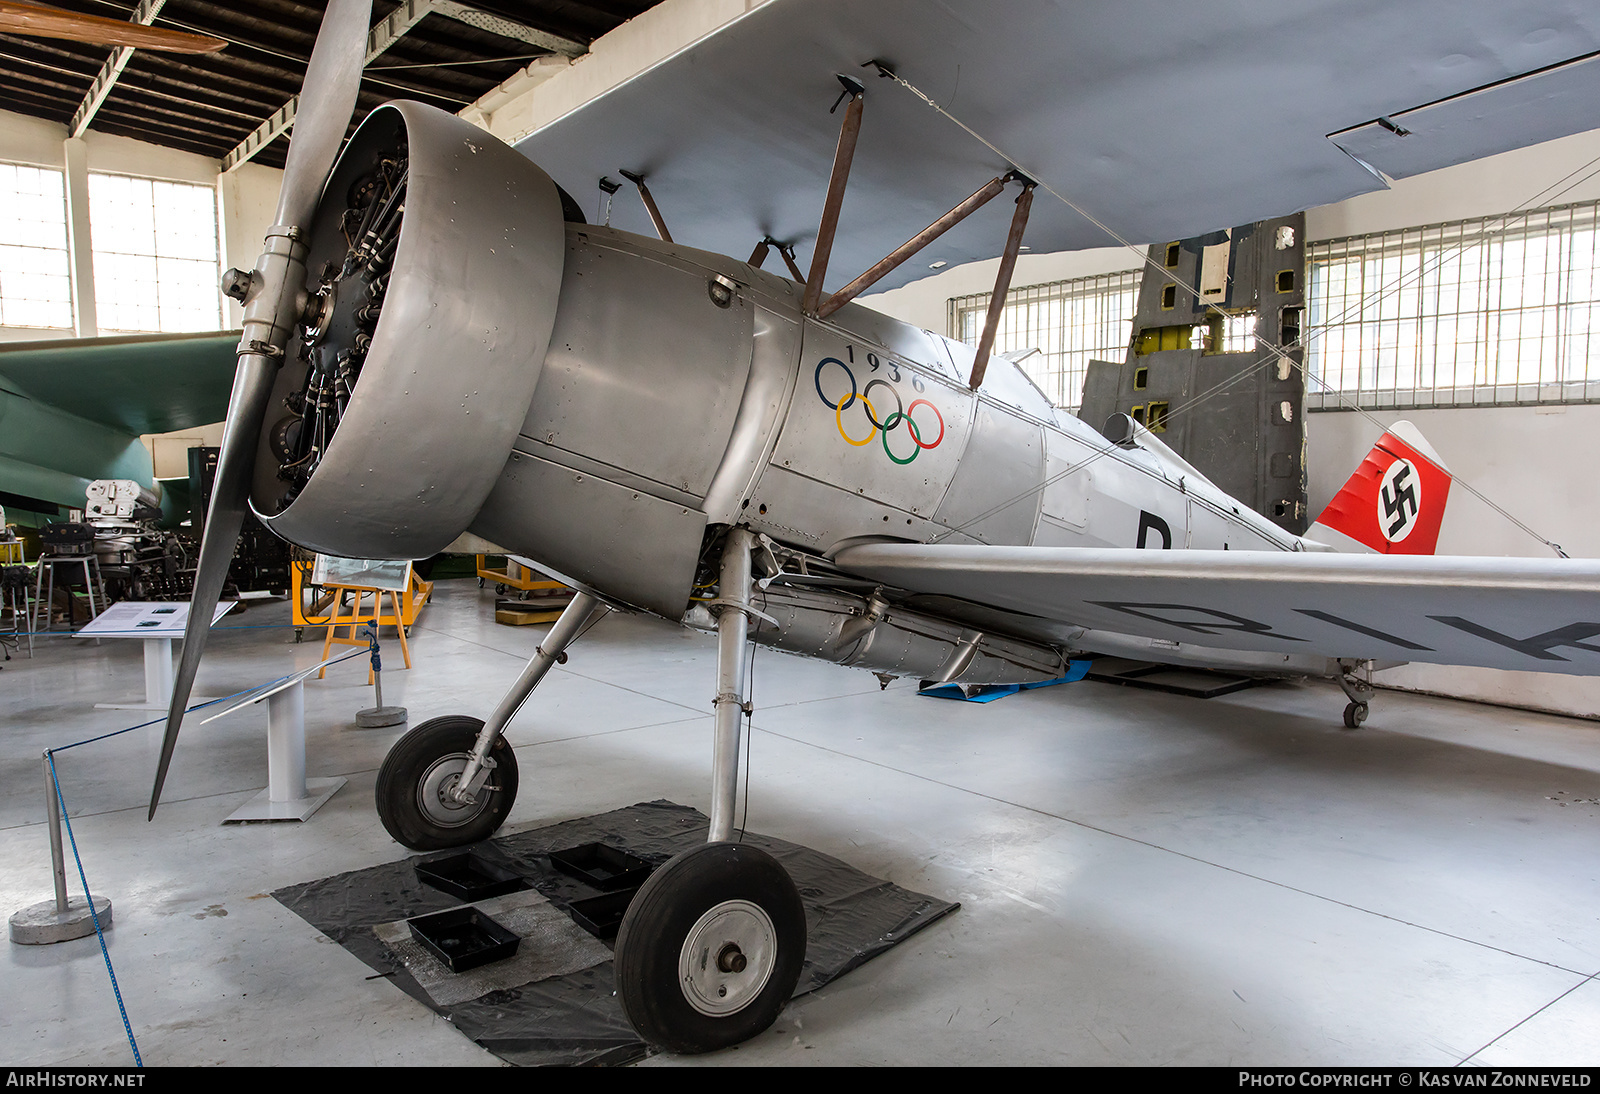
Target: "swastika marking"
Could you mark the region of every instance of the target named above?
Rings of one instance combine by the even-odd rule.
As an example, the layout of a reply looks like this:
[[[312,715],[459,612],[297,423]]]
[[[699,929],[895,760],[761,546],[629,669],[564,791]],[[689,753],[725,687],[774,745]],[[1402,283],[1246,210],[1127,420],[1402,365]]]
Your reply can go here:
[[[1409,460],[1397,459],[1385,473],[1379,490],[1378,523],[1386,539],[1391,542],[1402,542],[1417,525],[1421,507],[1421,481],[1415,467]]]

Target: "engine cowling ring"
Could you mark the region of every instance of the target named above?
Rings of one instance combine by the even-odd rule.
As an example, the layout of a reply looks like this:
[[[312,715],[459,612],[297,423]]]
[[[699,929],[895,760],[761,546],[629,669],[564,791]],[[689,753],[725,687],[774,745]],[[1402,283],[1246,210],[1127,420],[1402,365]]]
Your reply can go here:
[[[331,175],[312,227],[307,266],[314,280],[355,252],[346,216],[361,181],[396,153],[406,159],[397,240],[392,243],[374,327],[358,331],[353,317],[360,295],[342,287],[331,324],[318,303],[307,309],[329,338],[311,355],[362,353],[345,402],[308,476],[293,482],[279,475],[285,461],[271,447],[279,426],[315,376],[311,361],[300,357],[301,340],[294,340],[277,380],[252,484],[251,507],[277,535],[323,553],[370,559],[415,559],[435,554],[469,526],[501,473],[540,376],[557,309],[566,250],[562,203],[556,184],[531,161],[463,119],[416,102],[397,102],[378,108],[359,126]]]

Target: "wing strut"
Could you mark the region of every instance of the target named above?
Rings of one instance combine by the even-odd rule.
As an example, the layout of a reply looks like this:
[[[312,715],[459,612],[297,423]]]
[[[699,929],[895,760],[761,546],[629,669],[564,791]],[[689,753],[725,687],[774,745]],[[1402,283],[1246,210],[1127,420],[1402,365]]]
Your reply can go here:
[[[848,96],[850,100],[841,127],[833,169],[814,247],[811,267],[801,309],[808,315],[816,316],[836,231],[845,187],[848,179],[862,119],[864,88],[860,82],[851,77],[841,75],[837,78],[844,87],[841,99]]]
[[[1016,209],[1001,261],[983,330],[974,360],[969,382],[970,389],[976,391],[982,384],[998,328],[999,319],[1005,303],[1019,250],[1031,207],[1033,193],[1036,183],[1019,175],[1023,180],[1023,190],[1016,200]]]
[[[822,302],[816,313],[817,318],[826,318],[978,209],[1000,194],[1008,182],[1019,177],[1014,171],[1002,176],[997,176],[876,264]]]

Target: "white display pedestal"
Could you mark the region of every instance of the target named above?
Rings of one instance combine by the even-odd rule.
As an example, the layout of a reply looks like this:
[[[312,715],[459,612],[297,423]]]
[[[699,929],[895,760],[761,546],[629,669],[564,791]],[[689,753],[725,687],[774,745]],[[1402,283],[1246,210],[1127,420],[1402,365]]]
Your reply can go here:
[[[347,782],[343,777],[306,779],[304,680],[327,663],[322,662],[245,695],[201,723],[207,723],[244,707],[266,700],[268,707],[268,788],[224,819],[223,824],[306,820]]]
[[[88,638],[137,638],[143,640],[145,692],[144,698],[95,704],[97,709],[119,709],[165,711],[169,708],[173,692],[174,680],[172,653],[173,638],[181,635],[186,627],[190,604],[183,602],[141,602],[123,601],[108,608],[74,634]],[[234,606],[230,602],[217,604],[212,625]],[[201,697],[191,697],[190,705],[212,701]]]
[[[268,696],[268,788],[226,818],[224,824],[271,821],[305,821],[345,784],[346,779],[340,777],[306,780],[303,680],[298,679]]]

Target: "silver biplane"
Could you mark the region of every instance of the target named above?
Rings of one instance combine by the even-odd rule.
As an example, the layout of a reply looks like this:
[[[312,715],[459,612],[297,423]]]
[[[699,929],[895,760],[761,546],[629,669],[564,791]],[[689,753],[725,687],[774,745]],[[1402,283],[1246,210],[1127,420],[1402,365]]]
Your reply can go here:
[[[1292,535],[1227,495],[1130,419],[1100,431],[1056,410],[1010,360],[991,356],[996,321],[1024,232],[1037,250],[1185,236],[1339,199],[1403,175],[1587,128],[1589,114],[1561,109],[1600,87],[1597,16],[1562,2],[1373,5],[1337,0],[1308,8],[1247,0],[1177,16],[1171,6],[778,0],[512,148],[456,116],[404,101],[376,109],[345,144],[371,11],[365,0],[333,0],[311,61],[275,220],[256,270],[225,279],[247,310],[195,600],[216,601],[246,506],[287,540],[335,556],[425,558],[468,531],[527,557],[580,590],[494,710],[432,718],[396,743],[377,777],[377,811],[391,835],[416,850],[469,844],[497,831],[519,787],[505,726],[593,617],[611,610],[648,612],[718,634],[709,842],[659,868],[628,910],[616,946],[618,995],[645,1039],[684,1052],[731,1045],[769,1026],[795,985],[805,951],[805,920],[796,890],[776,861],[732,839],[747,643],[930,682],[1051,681],[1080,650],[1340,679],[1358,724],[1368,697],[1354,671],[1365,662],[1408,660],[1593,674],[1600,668],[1600,562],[1433,556],[1449,480],[1442,458],[1409,426],[1387,433],[1309,536]],[[988,327],[977,349],[879,315],[852,297],[914,276],[905,260],[935,238],[946,261],[1002,256]],[[567,193],[611,172],[636,181],[653,234],[590,223]],[[153,817],[207,633],[188,633],[151,802]],[[992,180],[896,250],[908,226],[947,204],[953,179]],[[1005,191],[1016,195],[1009,233],[968,214]],[[645,178],[655,184],[687,245],[674,240]],[[829,269],[868,269],[830,294]],[[761,268],[777,248],[793,277]]]

